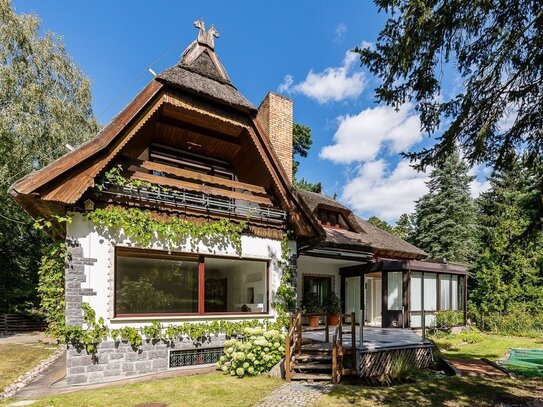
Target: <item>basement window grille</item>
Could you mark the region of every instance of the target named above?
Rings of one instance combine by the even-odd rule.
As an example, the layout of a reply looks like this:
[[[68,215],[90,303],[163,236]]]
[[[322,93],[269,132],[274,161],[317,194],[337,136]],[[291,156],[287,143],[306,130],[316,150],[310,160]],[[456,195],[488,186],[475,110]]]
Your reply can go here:
[[[184,350],[170,351],[169,366],[171,368],[211,364],[218,362],[223,353],[223,347],[217,348],[196,349],[188,350]]]

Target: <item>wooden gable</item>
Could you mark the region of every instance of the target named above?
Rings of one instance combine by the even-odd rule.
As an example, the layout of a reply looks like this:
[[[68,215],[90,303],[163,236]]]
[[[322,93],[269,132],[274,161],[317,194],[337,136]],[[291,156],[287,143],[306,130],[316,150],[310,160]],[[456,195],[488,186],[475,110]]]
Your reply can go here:
[[[270,227],[282,232],[287,226],[286,222],[266,215],[282,211],[288,212],[290,226],[300,238],[308,239],[319,235],[319,229],[305,210],[304,205],[294,196],[292,188],[266,135],[257,123],[253,112],[242,112],[211,102],[174,88],[154,79],[97,137],[39,171],[33,173],[14,184],[10,189],[11,195],[34,217],[47,217],[70,210],[82,209],[82,201],[90,197],[100,204],[133,205],[132,198],[109,195],[105,198],[97,195],[94,189],[106,171],[120,164],[129,178],[189,193],[195,193],[232,202],[246,201],[262,215],[250,223],[253,232],[262,236],[278,236],[278,232],[270,235]],[[149,157],[150,145],[160,145],[230,163],[235,172],[236,179],[226,179],[177,167],[169,163],[155,162]],[[153,210],[180,213],[179,204],[161,203],[155,199],[152,204],[141,202],[136,204]],[[211,213],[204,208],[183,208],[183,216],[203,216],[224,217],[219,213]],[[227,216],[236,218],[236,213]]]

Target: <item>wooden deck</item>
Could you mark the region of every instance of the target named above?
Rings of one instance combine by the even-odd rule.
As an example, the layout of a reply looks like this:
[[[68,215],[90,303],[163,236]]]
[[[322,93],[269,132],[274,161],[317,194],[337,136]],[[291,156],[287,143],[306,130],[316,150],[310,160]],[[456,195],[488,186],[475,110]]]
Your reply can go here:
[[[361,346],[360,341],[360,331],[357,325],[356,339],[357,337],[356,350],[369,352],[393,348],[405,348],[431,346],[430,342],[425,340],[410,329],[388,328],[364,327],[363,332],[363,342]],[[303,333],[303,337],[312,341],[325,343],[325,332],[323,328],[322,330],[311,330]],[[344,330],[343,343],[346,348],[352,348],[351,340],[350,327],[346,326]],[[329,343],[331,343],[334,330],[330,329],[329,336]]]

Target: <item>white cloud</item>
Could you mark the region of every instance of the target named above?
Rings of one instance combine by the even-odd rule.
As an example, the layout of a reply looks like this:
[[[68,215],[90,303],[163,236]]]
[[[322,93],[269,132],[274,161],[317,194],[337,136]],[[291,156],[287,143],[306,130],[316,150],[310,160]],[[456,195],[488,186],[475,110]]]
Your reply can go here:
[[[387,162],[383,159],[367,162],[358,166],[354,177],[347,181],[342,193],[341,199],[353,209],[363,214],[367,217],[373,214],[389,222],[395,222],[402,213],[413,213],[415,208],[415,201],[428,192],[426,183],[433,168],[429,168],[424,172],[418,172],[412,168],[409,161],[405,159],[400,161],[392,171],[388,170]],[[490,188],[490,184],[487,178],[489,169],[482,166],[475,166],[470,170],[469,175],[479,175],[470,185],[472,197],[476,197]]]
[[[339,42],[343,42],[345,38],[345,36],[348,30],[346,25],[342,22],[341,22],[336,26],[335,31],[335,33],[334,42],[339,43]]]
[[[405,104],[397,112],[393,107],[381,106],[366,109],[354,116],[348,115],[338,118],[339,126],[333,137],[334,144],[323,147],[320,153],[321,158],[329,159],[337,163],[367,162],[375,160],[382,148],[388,147],[390,153],[399,153],[406,150],[421,140],[420,123],[419,117],[414,113],[410,104]]]
[[[363,72],[351,72],[354,64],[358,59],[358,54],[350,51],[347,51],[341,67],[329,67],[320,72],[315,72],[311,69],[304,81],[292,86],[294,82],[292,75],[286,75],[283,83],[278,88],[279,92],[300,93],[315,100],[321,104],[333,101],[337,102],[349,99],[355,99],[361,94],[365,87],[366,83],[365,77]]]
[[[386,162],[382,160],[371,161],[359,166],[355,179],[348,181],[343,190],[342,200],[355,210],[364,213],[370,212],[387,221],[394,222],[402,213],[413,213],[415,205],[415,201],[427,192],[426,182],[428,178],[428,174],[415,171],[410,165],[409,160],[401,160],[391,172],[387,171]]]
[[[284,78],[283,83],[279,85],[278,90],[278,92],[284,93],[289,91],[290,88],[293,83],[293,78],[292,76],[287,74]]]
[[[490,176],[491,169],[482,165],[476,165],[471,168],[468,174],[477,177],[470,183],[470,188],[471,196],[474,198],[478,197],[481,193],[485,192],[490,189],[491,185],[488,179],[489,174]]]

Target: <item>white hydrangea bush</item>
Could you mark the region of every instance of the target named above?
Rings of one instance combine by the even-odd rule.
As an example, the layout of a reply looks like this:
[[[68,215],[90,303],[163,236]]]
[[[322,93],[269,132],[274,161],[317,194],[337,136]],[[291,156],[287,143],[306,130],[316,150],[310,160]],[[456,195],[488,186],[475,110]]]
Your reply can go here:
[[[240,377],[257,375],[267,372],[284,357],[285,351],[284,345],[285,341],[285,334],[277,330],[266,330],[260,326],[253,328],[244,328],[243,339],[235,339],[227,340],[224,344],[224,353],[217,364],[217,368],[234,376]]]

